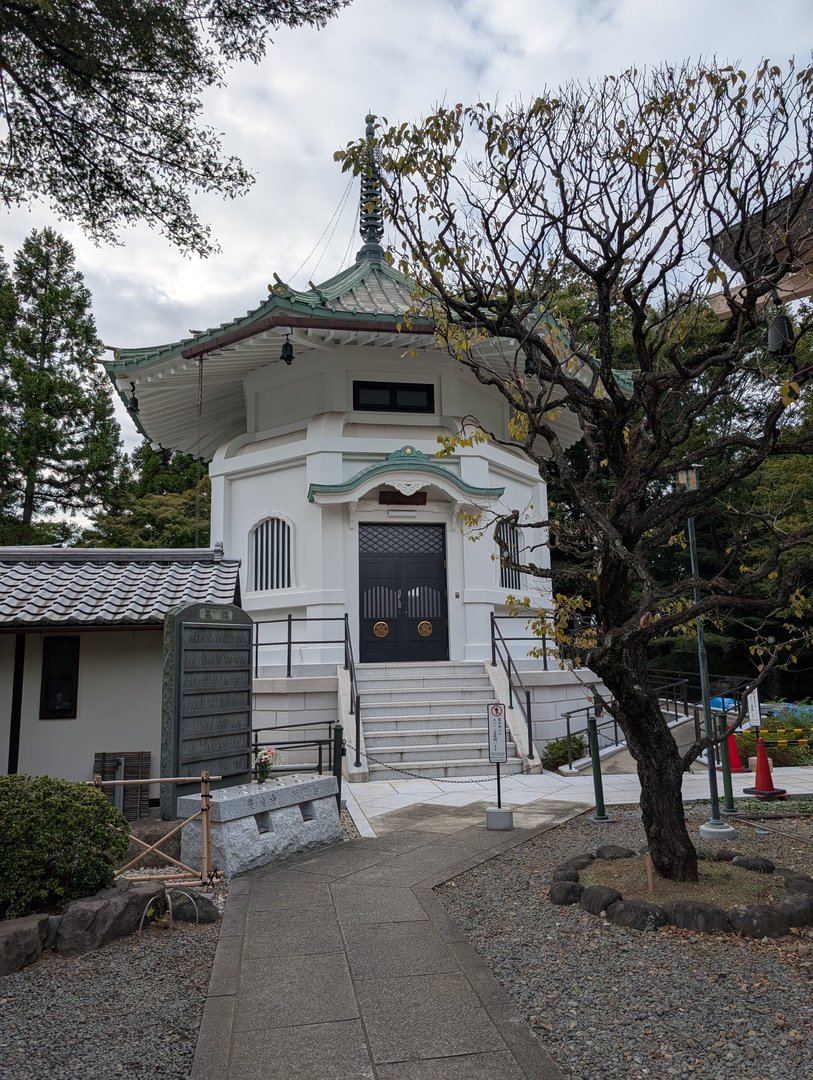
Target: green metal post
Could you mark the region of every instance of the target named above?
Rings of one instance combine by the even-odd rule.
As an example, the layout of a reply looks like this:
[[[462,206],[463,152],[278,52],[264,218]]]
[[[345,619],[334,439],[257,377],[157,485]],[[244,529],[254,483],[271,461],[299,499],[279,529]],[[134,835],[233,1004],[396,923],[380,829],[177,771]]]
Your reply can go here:
[[[593,777],[596,807],[596,812],[592,819],[597,822],[606,822],[610,821],[606,811],[604,800],[597,730],[597,720],[595,715],[588,715],[587,723],[588,739]]]
[[[728,741],[727,737],[719,744],[724,793],[724,805],[721,812],[731,814],[735,813],[732,779]],[[727,713],[725,709],[718,720],[718,734],[722,734],[727,728]]]

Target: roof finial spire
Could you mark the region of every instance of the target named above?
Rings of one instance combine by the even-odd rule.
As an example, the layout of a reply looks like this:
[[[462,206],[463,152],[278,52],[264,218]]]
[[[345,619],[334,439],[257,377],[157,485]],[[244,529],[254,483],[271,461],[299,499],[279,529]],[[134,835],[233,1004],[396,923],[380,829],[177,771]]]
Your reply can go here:
[[[383,258],[383,250],[380,242],[384,233],[383,210],[378,152],[375,146],[375,116],[369,113],[366,118],[367,164],[361,177],[360,198],[360,232],[365,243],[357,254],[356,261],[366,260],[377,260]]]

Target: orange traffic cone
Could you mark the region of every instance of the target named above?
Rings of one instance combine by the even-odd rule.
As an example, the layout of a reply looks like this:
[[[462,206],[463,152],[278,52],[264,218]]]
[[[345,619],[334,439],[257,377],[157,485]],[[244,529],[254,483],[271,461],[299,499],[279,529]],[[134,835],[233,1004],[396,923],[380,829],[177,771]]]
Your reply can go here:
[[[732,732],[728,737],[727,741],[730,769],[731,774],[750,772],[748,767],[743,765],[739,753],[735,737]],[[717,766],[718,771],[722,771],[722,766]]]
[[[788,798],[786,790],[774,787],[767,754],[763,738],[759,737],[757,747],[757,759],[755,781],[755,787],[744,790],[744,794],[749,794],[765,800],[784,800]]]

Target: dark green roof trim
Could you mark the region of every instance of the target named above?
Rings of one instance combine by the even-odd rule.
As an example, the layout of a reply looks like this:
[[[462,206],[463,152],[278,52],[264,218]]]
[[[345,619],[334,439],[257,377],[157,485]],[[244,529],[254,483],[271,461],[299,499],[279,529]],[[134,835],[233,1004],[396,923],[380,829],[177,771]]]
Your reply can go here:
[[[346,481],[338,484],[310,484],[308,491],[308,500],[314,503],[316,494],[341,494],[350,493],[369,479],[407,470],[421,472],[450,483],[463,494],[474,498],[495,499],[500,498],[504,493],[504,487],[494,488],[482,488],[471,485],[427,455],[411,446],[405,446],[387,457],[384,461],[369,466]]]

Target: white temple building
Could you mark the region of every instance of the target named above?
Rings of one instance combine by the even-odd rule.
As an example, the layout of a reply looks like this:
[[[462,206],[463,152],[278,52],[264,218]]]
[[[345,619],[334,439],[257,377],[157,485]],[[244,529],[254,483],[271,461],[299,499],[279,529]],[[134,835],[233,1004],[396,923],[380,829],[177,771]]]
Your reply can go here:
[[[393,729],[420,686],[448,694],[449,716],[467,718],[463,688],[482,677],[483,698],[468,710],[469,725],[446,724],[467,752],[434,763],[448,774],[474,768],[473,739],[458,732],[485,727],[473,722],[485,702],[508,693],[492,667],[491,614],[506,614],[506,595],[528,595],[541,604],[540,585],[501,565],[491,529],[472,527],[472,518],[516,509],[530,521],[546,516],[546,489],[533,465],[520,453],[485,442],[438,458],[438,436],[458,433],[466,416],[507,437],[510,406],[439,346],[430,321],[403,317],[412,304],[409,282],[386,262],[381,242],[384,230],[375,168],[362,180],[360,229],[363,242],[353,266],[302,292],[276,277],[265,302],[239,319],[164,346],[119,349],[105,366],[143,434],[155,445],[208,460],[212,486],[211,543],[222,543],[226,559],[241,559],[241,604],[257,622],[256,726],[341,718],[346,708],[345,651],[353,652],[368,746],[373,735],[370,716],[382,717],[379,730],[405,749],[390,761],[418,763],[416,725],[404,743]],[[534,737],[544,739],[556,713],[589,699],[589,689],[573,674],[528,662],[519,666],[533,669]],[[579,438],[575,419],[565,411],[557,422],[565,446]],[[500,341],[481,347],[483,364],[504,364]],[[505,537],[517,551],[524,542],[520,529]],[[534,562],[548,565],[545,547],[533,550]],[[529,748],[518,732],[517,753],[527,758]],[[386,686],[364,685],[388,677],[401,681]]]

